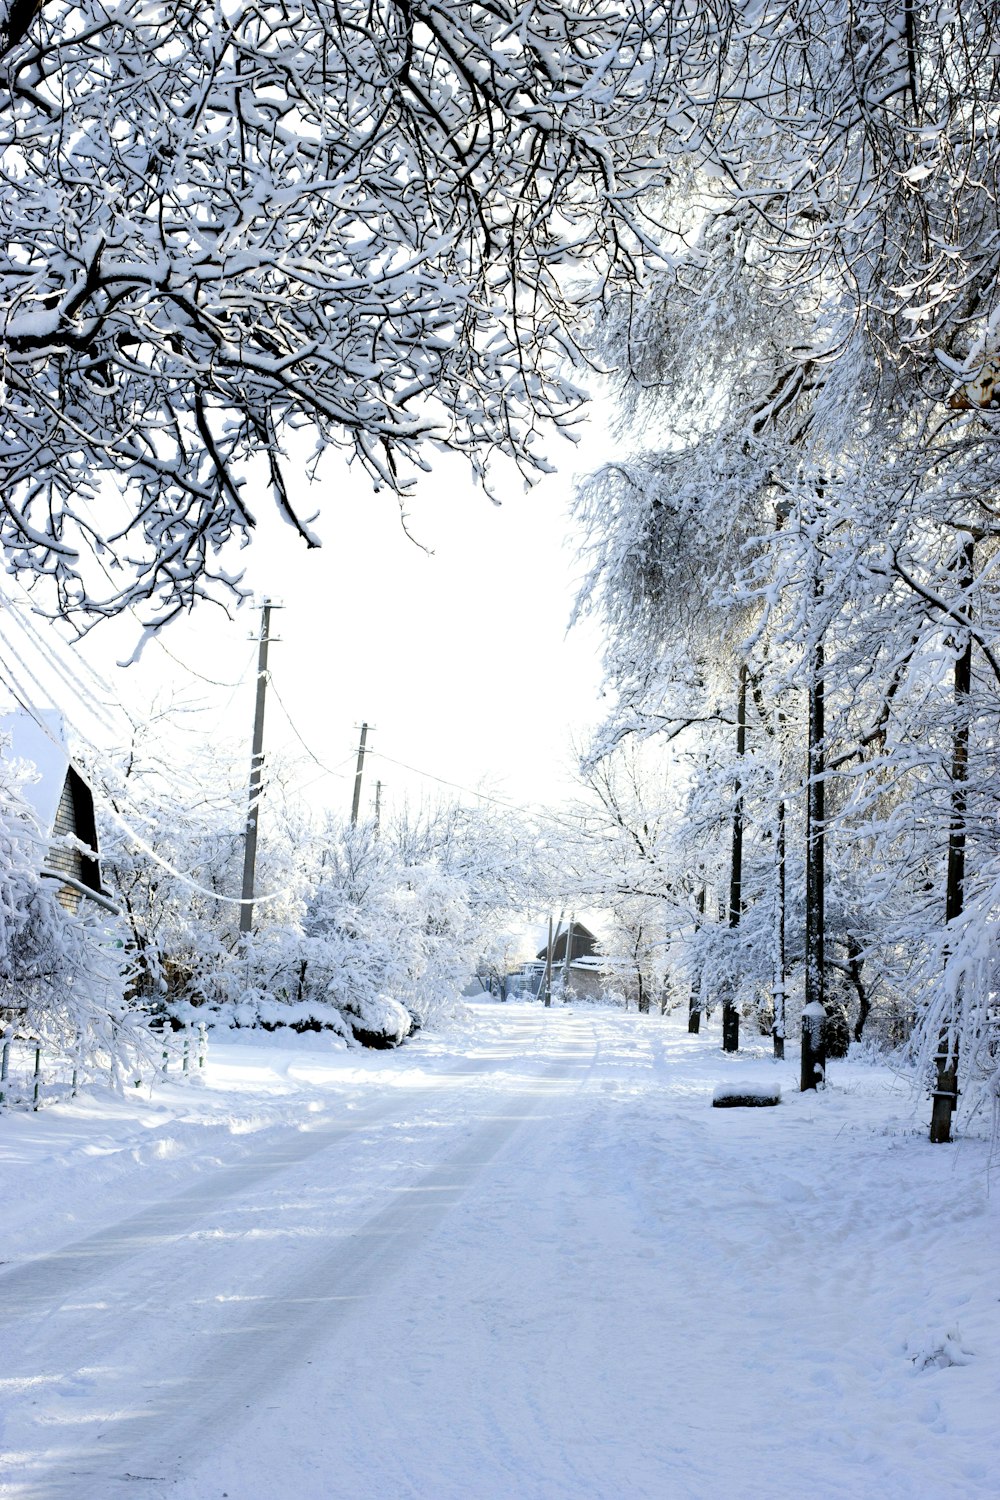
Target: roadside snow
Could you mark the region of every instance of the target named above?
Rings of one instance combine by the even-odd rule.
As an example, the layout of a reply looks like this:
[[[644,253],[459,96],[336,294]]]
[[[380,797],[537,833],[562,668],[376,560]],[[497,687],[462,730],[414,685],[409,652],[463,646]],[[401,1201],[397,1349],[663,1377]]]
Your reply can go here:
[[[781,1098],[781,1086],[773,1081],[744,1079],[722,1082],[716,1085],[712,1097],[713,1104],[743,1100],[765,1103],[778,1103]]]
[[[887,1070],[837,1063],[824,1094],[799,1095],[796,1056],[776,1065],[762,1048],[726,1058],[715,1034],[688,1037],[680,1020],[599,1010],[478,1004],[468,1027],[420,1036],[398,1052],[363,1055],[330,1050],[320,1038],[249,1035],[213,1045],[204,1088],[171,1086],[144,1097],[91,1096],[38,1113],[0,1118],[1,1496],[38,1500],[167,1500],[618,1500],[757,1500],[783,1493],[907,1500],[992,1497],[1000,1341],[997,1205],[989,1196],[987,1143],[926,1144],[922,1106]],[[714,1088],[734,1083],[783,1088],[781,1109],[712,1110]]]

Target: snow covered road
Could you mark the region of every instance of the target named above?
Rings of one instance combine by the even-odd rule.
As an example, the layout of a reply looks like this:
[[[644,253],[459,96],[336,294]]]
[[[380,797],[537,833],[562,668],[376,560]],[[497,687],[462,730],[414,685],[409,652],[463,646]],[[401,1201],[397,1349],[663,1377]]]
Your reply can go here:
[[[722,1057],[716,1035],[689,1039],[676,1018],[515,1006],[476,1008],[474,1027],[374,1058],[324,1052],[315,1042],[216,1045],[206,1090],[167,1089],[144,1105],[88,1101],[0,1121],[0,1191],[9,1206],[0,1269],[0,1494],[6,1497],[170,1500],[466,1500],[673,1500],[771,1496],[988,1497],[998,1492],[993,1450],[1000,1383],[997,1205],[989,1199],[985,1143],[929,1148],[909,1095],[884,1070],[843,1066],[831,1091],[814,1099],[794,1093],[795,1060],[776,1066],[763,1054]],[[777,1076],[786,1089],[780,1108],[722,1112],[708,1107],[715,1082]],[[42,1194],[61,1207],[46,1226],[37,1208]]]

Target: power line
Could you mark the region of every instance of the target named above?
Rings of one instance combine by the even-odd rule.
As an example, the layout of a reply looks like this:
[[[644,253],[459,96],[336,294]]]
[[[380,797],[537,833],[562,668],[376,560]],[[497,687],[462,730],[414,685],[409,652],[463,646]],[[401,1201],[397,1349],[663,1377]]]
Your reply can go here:
[[[246,682],[246,667],[236,682],[223,682],[208,677],[183,661],[169,650],[158,634],[153,638],[162,651],[184,671],[209,685],[221,688],[238,690]],[[142,623],[134,612],[130,610],[138,624]]]
[[[201,884],[160,855],[155,850],[118,811],[106,797],[109,815],[128,836],[136,849],[145,854],[166,872],[190,889],[220,902],[241,906],[245,904],[243,898],[223,895]],[[19,706],[33,721],[42,733],[84,780],[88,779],[86,773],[68,753],[66,747],[56,739],[42,717],[29,703],[30,693],[26,693],[13,676],[7,663],[0,664],[0,672],[7,688]],[[256,903],[281,900],[292,891],[291,885],[282,890],[255,897]],[[81,740],[87,740],[76,731]],[[90,750],[96,751],[91,743]]]
[[[388,755],[381,751],[370,750],[366,753],[374,755],[414,774],[500,807],[518,812],[527,817],[552,823],[558,826],[578,831],[577,826],[555,815],[518,804],[498,796],[470,788],[412,766]]]
[[[274,684],[272,679],[269,684],[273,695],[277,701],[292,731],[306,753],[310,758],[326,775],[341,779],[347,779],[346,774],[336,769],[326,766],[316,755],[306,741],[293,720]],[[353,757],[354,751],[339,764],[345,764]]]
[[[54,648],[50,638],[43,635],[34,624],[33,617],[36,612],[28,596],[14,598],[6,591],[0,591],[0,604],[3,608],[3,618],[15,624],[28,649],[38,657],[41,665],[54,674],[61,685],[73,694],[76,699],[86,698],[105,728],[117,732],[111,700],[113,696],[109,684],[99,676],[84,658],[74,658],[76,665],[82,670],[83,678],[63,658]],[[7,634],[4,639],[6,648],[15,654],[20,664],[30,677],[37,677],[36,673]],[[89,678],[93,686],[90,692],[84,678]],[[119,711],[125,712],[122,705],[118,704]]]

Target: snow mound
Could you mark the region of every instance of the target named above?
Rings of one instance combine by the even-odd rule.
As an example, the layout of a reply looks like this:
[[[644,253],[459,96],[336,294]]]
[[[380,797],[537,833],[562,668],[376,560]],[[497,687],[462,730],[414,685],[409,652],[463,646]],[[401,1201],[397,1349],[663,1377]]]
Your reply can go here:
[[[366,1046],[378,1048],[389,1048],[400,1044],[409,1034],[413,1025],[412,1017],[405,1007],[392,997],[384,994],[353,998],[343,1005],[343,1010],[351,1026],[356,1039]]]
[[[942,1369],[969,1364],[973,1356],[972,1351],[964,1347],[961,1333],[956,1327],[947,1331],[931,1332],[907,1340],[907,1355],[917,1370]]]
[[[712,1100],[713,1107],[748,1107],[776,1105],[781,1101],[781,1089],[779,1083],[738,1081],[718,1084],[714,1090]]]

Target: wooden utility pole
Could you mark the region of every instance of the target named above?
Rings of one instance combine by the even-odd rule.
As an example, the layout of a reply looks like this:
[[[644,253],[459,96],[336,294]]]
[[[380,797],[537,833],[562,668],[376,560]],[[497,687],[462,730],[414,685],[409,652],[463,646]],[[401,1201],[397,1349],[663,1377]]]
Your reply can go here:
[[[740,664],[737,717],[737,741],[736,750],[738,767],[737,794],[733,812],[729,908],[728,919],[730,930],[739,928],[743,909],[742,880],[744,815],[742,780],[746,745],[746,721],[748,669],[745,661]],[[728,1053],[739,1049],[739,1011],[734,1002],[732,979],[727,977],[723,1003],[722,1046]]]
[[[553,943],[553,923],[551,915],[548,920],[548,944],[546,952],[546,959],[543,984],[544,988],[544,1005],[548,1008],[551,1004],[552,947]]]
[[[361,735],[359,747],[352,806],[351,819],[352,826],[357,824],[360,804],[364,759],[366,751],[366,742],[369,725],[364,722],[361,727]]]
[[[245,833],[244,861],[240,918],[240,934],[247,934],[252,930],[259,805],[262,781],[264,720],[270,634],[271,609],[280,608],[266,599],[263,603],[258,663],[247,819]]]

